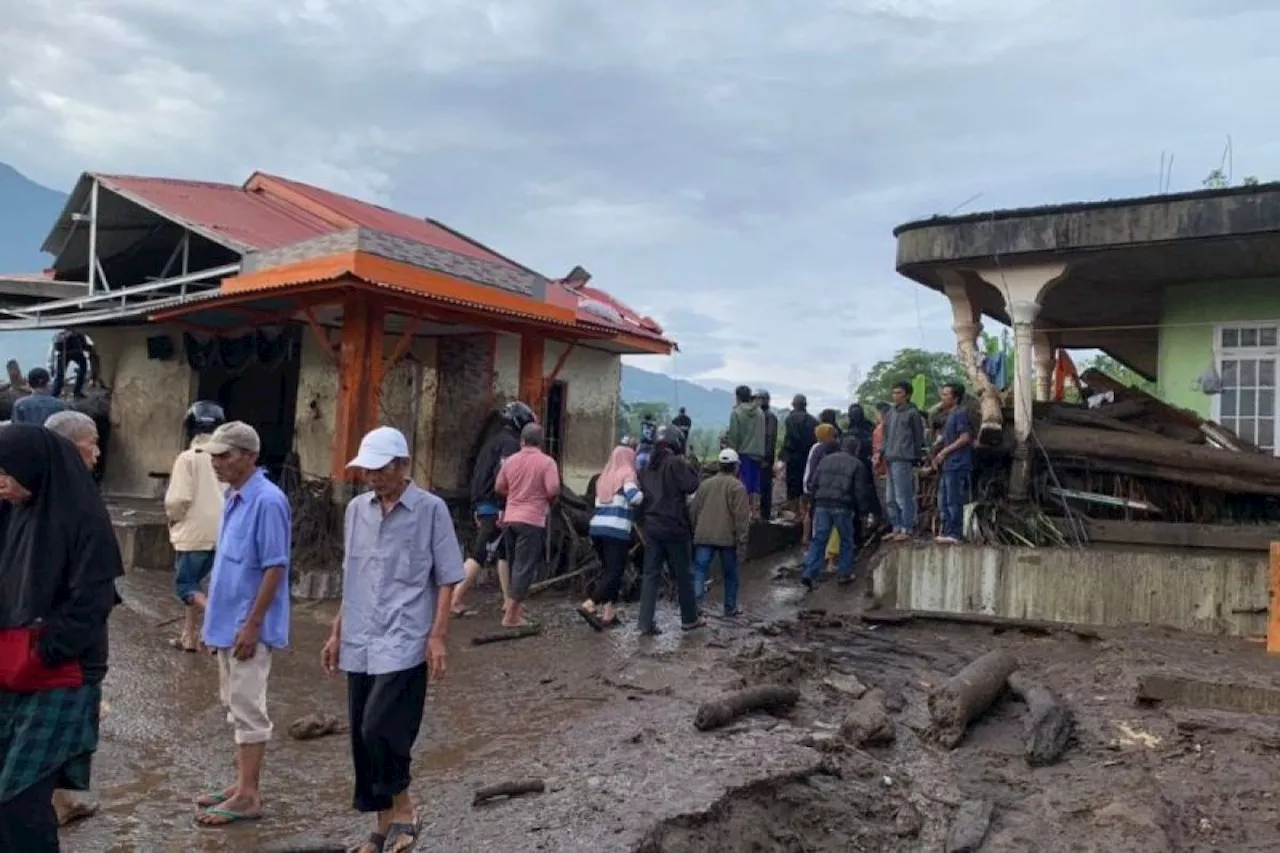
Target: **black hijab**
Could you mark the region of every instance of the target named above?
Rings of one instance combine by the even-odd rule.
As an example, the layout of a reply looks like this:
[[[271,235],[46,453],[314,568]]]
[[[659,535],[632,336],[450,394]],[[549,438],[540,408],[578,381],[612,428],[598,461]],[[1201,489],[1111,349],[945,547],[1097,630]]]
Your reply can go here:
[[[108,513],[90,473],[72,443],[42,427],[15,423],[0,430],[0,470],[15,478],[32,496],[23,504],[0,501],[0,628],[29,627],[41,621],[48,627],[40,651],[50,664],[79,658],[101,646],[102,662],[105,666],[105,621],[117,599],[113,583],[123,572],[119,549]]]
[[[874,426],[865,415],[863,407],[857,403],[850,405],[848,412],[849,427],[848,433],[857,439],[859,443],[857,451],[853,454],[862,460],[865,464],[870,464],[872,452],[872,437]]]

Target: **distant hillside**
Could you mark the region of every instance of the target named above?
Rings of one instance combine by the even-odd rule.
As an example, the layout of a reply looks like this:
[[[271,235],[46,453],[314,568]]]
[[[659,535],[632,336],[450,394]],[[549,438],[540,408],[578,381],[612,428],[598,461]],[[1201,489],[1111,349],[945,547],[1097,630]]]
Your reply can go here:
[[[622,399],[629,403],[667,403],[673,415],[680,406],[685,407],[695,427],[717,429],[727,426],[734,399],[732,392],[708,388],[686,380],[675,379],[665,374],[648,371],[624,364],[622,370]]]
[[[65,204],[65,194],[44,187],[28,179],[8,165],[0,163],[0,274],[38,272],[50,264],[52,259],[40,251],[40,247]],[[25,370],[44,363],[48,351],[50,332],[0,332],[0,363],[15,357]]]

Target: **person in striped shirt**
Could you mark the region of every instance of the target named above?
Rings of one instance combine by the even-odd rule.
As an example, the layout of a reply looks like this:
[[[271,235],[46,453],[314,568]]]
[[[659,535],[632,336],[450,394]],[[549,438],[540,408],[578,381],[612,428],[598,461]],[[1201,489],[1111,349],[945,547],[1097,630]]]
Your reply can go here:
[[[630,551],[633,511],[644,499],[639,487],[636,466],[636,451],[626,445],[616,447],[596,482],[595,512],[590,523],[590,534],[601,557],[604,571],[596,591],[577,608],[579,613],[596,631],[615,625],[619,622],[615,608],[619,597],[621,584]]]

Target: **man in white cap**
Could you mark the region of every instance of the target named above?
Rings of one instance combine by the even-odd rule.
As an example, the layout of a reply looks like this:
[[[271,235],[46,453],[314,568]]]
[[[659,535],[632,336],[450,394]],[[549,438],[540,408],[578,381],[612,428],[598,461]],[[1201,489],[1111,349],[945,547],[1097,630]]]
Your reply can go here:
[[[350,737],[355,780],[354,809],[376,815],[376,825],[367,841],[352,849],[358,853],[400,853],[416,846],[419,825],[409,792],[411,752],[422,722],[429,678],[437,682],[446,672],[447,636],[454,586],[464,579],[463,557],[449,510],[442,499],[409,481],[410,455],[403,433],[388,426],[368,432],[348,467],[359,469],[371,490],[350,500],[345,515],[343,601],[322,653],[322,666],[330,673],[347,672]]]
[[[228,486],[212,568],[203,629],[203,642],[217,654],[221,700],[228,710],[228,721],[234,726],[238,771],[235,785],[196,798],[198,824],[215,828],[262,817],[260,778],[266,745],[274,732],[267,710],[267,691],[273,652],[288,647],[290,616],[291,511],[287,498],[257,465],[261,444],[257,431],[245,422],[231,421],[218,427],[201,449],[210,456],[216,477]]]

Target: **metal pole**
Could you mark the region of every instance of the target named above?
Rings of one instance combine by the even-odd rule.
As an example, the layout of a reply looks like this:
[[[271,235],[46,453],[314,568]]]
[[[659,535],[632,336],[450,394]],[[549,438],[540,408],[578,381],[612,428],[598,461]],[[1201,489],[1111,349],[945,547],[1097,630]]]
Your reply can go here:
[[[91,185],[90,208],[90,224],[88,248],[88,290],[91,295],[96,292],[95,285],[96,281],[97,237],[99,190],[98,181],[94,178]]]
[[[182,275],[188,275],[190,272],[189,264],[190,244],[190,231],[184,230],[181,244],[182,258]]]

